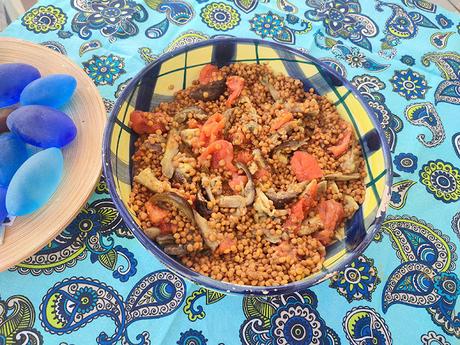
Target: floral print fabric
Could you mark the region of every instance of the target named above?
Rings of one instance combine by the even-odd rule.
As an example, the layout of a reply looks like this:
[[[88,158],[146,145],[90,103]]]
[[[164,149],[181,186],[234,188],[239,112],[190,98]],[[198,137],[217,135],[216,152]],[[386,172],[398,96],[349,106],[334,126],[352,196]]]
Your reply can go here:
[[[145,250],[126,227],[109,196],[104,176],[100,181],[93,195],[73,222],[45,248],[7,272],[0,273],[0,344],[217,344],[221,345],[324,344],[458,344],[460,340],[460,280],[458,257],[460,237],[460,17],[423,0],[219,0],[42,0],[1,34],[33,41],[66,55],[80,65],[98,87],[108,111],[132,78],[145,64],[155,61],[160,55],[186,45],[216,37],[228,36],[260,38],[293,46],[316,57],[352,82],[380,122],[392,153],[394,180],[390,193],[388,215],[370,247],[346,267],[319,285],[289,295],[265,297],[229,296],[194,285],[169,271]]]

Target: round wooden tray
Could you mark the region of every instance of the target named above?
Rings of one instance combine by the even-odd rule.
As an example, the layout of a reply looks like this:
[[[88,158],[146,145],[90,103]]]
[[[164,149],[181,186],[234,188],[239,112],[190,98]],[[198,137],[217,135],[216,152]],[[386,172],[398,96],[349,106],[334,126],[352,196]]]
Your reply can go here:
[[[64,73],[74,76],[77,81],[77,89],[70,103],[61,109],[73,119],[78,131],[76,139],[69,145],[63,149],[65,169],[63,179],[57,191],[47,205],[30,216],[16,218],[13,226],[7,227],[3,245],[0,245],[0,271],[4,271],[25,259],[45,246],[52,240],[72,221],[91,194],[100,176],[101,168],[102,137],[106,121],[106,111],[102,100],[97,89],[91,80],[82,69],[66,57],[45,47],[21,40],[6,38],[0,38],[0,64],[16,62],[27,63],[37,67],[43,76],[58,73]]]

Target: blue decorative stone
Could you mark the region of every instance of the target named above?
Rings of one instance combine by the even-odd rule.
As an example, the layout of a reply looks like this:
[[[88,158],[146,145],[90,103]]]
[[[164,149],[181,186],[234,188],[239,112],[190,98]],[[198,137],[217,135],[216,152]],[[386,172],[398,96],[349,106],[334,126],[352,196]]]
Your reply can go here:
[[[0,108],[8,106],[19,102],[20,96],[23,90],[27,85],[41,76],[39,71],[34,67],[28,64],[14,63],[9,64],[0,64]]]
[[[0,186],[6,187],[10,184],[11,179],[19,167],[26,161],[28,157],[28,153],[24,142],[12,133],[4,133],[0,135]]]
[[[27,105],[19,108],[10,114],[7,120],[7,125],[10,130],[21,138],[26,143],[43,148],[57,147],[60,148],[70,143],[76,136],[77,130],[71,118],[64,113],[60,111],[50,107],[38,105]]]
[[[75,78],[69,75],[63,74],[55,74],[40,78],[35,80],[25,87],[21,94],[20,99],[21,105],[43,105],[55,108],[59,108],[68,102],[72,96],[77,86],[77,82]]]
[[[46,204],[57,189],[62,178],[64,163],[63,156],[61,150],[57,148],[49,148],[37,153],[28,159],[18,170],[11,181],[7,191],[6,200],[6,206],[8,214],[12,216],[21,216],[29,214],[37,210]]]
[[[6,187],[1,187],[0,185],[0,226],[8,215],[6,208],[5,201],[6,197],[7,189]]]

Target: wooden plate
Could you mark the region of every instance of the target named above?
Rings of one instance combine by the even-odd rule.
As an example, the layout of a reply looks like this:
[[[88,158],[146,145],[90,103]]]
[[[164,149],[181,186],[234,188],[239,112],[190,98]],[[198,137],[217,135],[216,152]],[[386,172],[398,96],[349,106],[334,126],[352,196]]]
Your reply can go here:
[[[21,40],[6,38],[0,38],[0,64],[16,62],[27,63],[37,67],[43,76],[58,73],[64,73],[74,76],[77,81],[77,89],[70,103],[62,109],[66,113],[74,120],[78,131],[76,139],[68,146],[63,149],[65,166],[63,179],[57,191],[47,205],[30,216],[16,218],[13,227],[7,227],[4,242],[0,247],[0,271],[6,270],[30,256],[45,246],[52,240],[72,221],[91,194],[100,176],[101,168],[102,137],[106,121],[106,112],[103,102],[95,85],[82,69],[66,57],[45,47]]]

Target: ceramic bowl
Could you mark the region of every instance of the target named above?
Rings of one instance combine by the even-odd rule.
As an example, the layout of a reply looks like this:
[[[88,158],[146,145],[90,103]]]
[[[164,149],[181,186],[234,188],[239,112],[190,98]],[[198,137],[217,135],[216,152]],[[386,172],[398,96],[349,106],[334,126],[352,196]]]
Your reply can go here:
[[[385,137],[374,114],[349,82],[318,60],[295,49],[278,44],[253,39],[221,38],[193,44],[165,54],[142,70],[130,83],[116,103],[105,132],[103,153],[104,157],[104,169],[110,192],[125,222],[144,247],[171,270],[201,286],[226,293],[260,294],[279,294],[302,290],[329,278],[334,272],[341,269],[364,251],[372,240],[383,219],[388,201],[392,177],[390,156]],[[193,80],[197,79],[201,69],[205,64],[212,63],[221,67],[235,62],[252,63],[268,63],[275,72],[280,72],[301,80],[306,90],[312,87],[319,94],[327,97],[336,107],[341,116],[352,125],[362,147],[367,171],[365,201],[353,217],[346,225],[346,237],[327,247],[327,255],[322,270],[300,281],[276,287],[259,287],[238,285],[215,280],[193,271],[163,252],[161,248],[144,234],[134,213],[128,204],[132,181],[132,156],[134,152],[134,143],[137,137],[129,127],[130,112],[136,110],[149,111],[161,102],[172,100],[175,92],[190,86]]]

